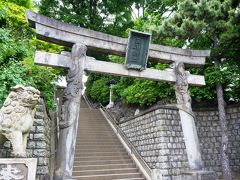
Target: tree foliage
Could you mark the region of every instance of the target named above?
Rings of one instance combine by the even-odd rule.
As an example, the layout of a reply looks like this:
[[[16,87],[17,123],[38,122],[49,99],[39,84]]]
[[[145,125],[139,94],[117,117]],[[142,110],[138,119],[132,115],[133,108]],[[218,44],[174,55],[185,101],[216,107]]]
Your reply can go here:
[[[212,36],[214,32],[221,39],[217,47],[212,50],[212,55],[207,61],[205,67],[188,69],[193,73],[204,75],[208,86],[202,87],[190,87],[192,99],[216,101],[216,95],[215,84],[220,81],[224,86],[226,100],[231,101],[239,101],[239,80],[238,82],[239,70],[235,67],[240,64],[236,60],[239,50],[239,32],[238,21],[239,17],[237,8],[239,5],[234,1],[210,1],[202,0],[197,2],[189,0],[179,1],[175,0],[149,1],[134,1],[128,0],[123,5],[121,1],[116,0],[112,1],[82,1],[78,3],[63,0],[59,1],[42,0],[40,8],[41,13],[64,21],[70,23],[95,30],[105,32],[119,36],[127,37],[129,27],[141,31],[147,31],[152,33],[152,39],[153,43],[179,47],[188,47],[194,49],[207,49],[212,48]],[[145,104],[151,104],[163,98],[170,99],[174,97],[172,88],[164,83],[146,82],[142,80],[132,80],[130,84],[123,84],[125,78],[120,78],[115,88],[116,98],[123,100],[128,103]],[[133,95],[142,95],[138,97],[144,97],[145,92],[141,91],[136,93],[140,87],[144,87],[147,83],[154,93],[149,98],[150,102],[145,101],[140,98],[134,98]],[[220,69],[213,66],[213,57],[219,53],[225,55],[221,57],[223,62]],[[115,56],[103,57],[99,58],[114,62],[123,63],[124,59]],[[167,87],[170,97],[154,95],[159,91],[165,90]],[[90,78],[94,76],[95,81],[102,78],[102,76],[90,74]],[[87,92],[94,82],[93,80],[88,80]],[[140,11],[145,12],[134,16],[134,8]],[[155,67],[149,63],[148,67]],[[109,94],[106,94],[106,100]]]
[[[211,1],[203,0],[198,1],[188,0],[178,1],[178,7],[173,17],[167,19],[163,21],[163,25],[159,27],[159,35],[182,39],[186,41],[185,45],[191,48],[204,49],[211,49],[211,55],[208,59],[208,62],[204,68],[203,73],[206,77],[207,86],[211,92],[217,92],[213,99],[216,99],[218,103],[219,119],[222,133],[221,146],[221,161],[224,180],[232,179],[231,174],[231,170],[229,164],[227,148],[228,148],[228,133],[224,98],[228,101],[239,101],[240,94],[237,94],[236,87],[239,87],[239,68],[240,42],[239,44],[240,26],[239,20],[240,14],[240,5],[230,0],[209,0]],[[212,94],[201,91],[202,93],[200,98],[212,98]],[[193,92],[198,92],[198,89],[194,88]],[[202,70],[194,69],[193,71],[197,72]],[[207,94],[209,96],[203,96]]]
[[[239,81],[237,80],[240,75],[237,66],[239,66],[239,57],[240,43],[239,39],[240,34],[239,27],[239,5],[234,5],[233,1],[226,0],[224,1],[217,1],[213,0],[209,1],[203,0],[196,2],[189,0],[179,1],[178,6],[178,10],[172,18],[168,18],[164,20],[162,25],[157,28],[158,36],[171,38],[184,39],[186,45],[193,49],[211,49],[211,55],[204,68],[195,68],[190,71],[197,73],[203,74],[206,78],[207,87],[203,93],[203,88],[191,88],[193,97],[195,97],[199,91],[198,98],[203,99],[214,99],[215,85],[217,83],[223,84],[224,90],[226,93],[225,99],[228,101],[234,100],[235,101],[239,101],[240,94],[237,92],[235,87],[239,87]],[[221,62],[221,66],[217,67],[213,63],[217,58]],[[207,92],[206,89],[210,89]],[[199,95],[202,94],[201,97]]]
[[[212,49],[211,57],[207,59],[207,63],[204,67],[188,69],[193,73],[196,74],[204,75],[206,80],[207,85],[204,87],[190,87],[190,91],[192,98],[202,101],[208,100],[211,101],[216,101],[216,91],[215,86],[218,82],[224,84],[225,98],[228,101],[233,101],[238,102],[240,95],[238,90],[239,84],[239,69],[238,67],[239,63],[238,59],[239,55],[239,34],[239,8],[237,4],[232,1],[201,1],[197,2],[188,0],[183,1],[178,1],[173,4],[174,5],[164,6],[171,11],[165,11],[162,13],[157,13],[152,9],[147,9],[145,18],[140,18],[135,21],[134,28],[143,31],[147,31],[152,33],[152,39],[154,43],[179,47],[188,47],[194,49]],[[214,65],[213,62],[215,56],[221,56],[221,67],[217,69]],[[218,37],[219,44],[213,48],[213,42],[214,32]],[[155,6],[155,8],[159,10],[161,6]],[[157,3],[161,3],[159,0]]]
[[[10,2],[15,4],[19,6],[20,7],[24,7],[30,9],[32,7],[32,3],[31,0],[7,0],[7,2]]]
[[[109,78],[105,76],[102,76],[100,79],[99,76],[98,76],[94,76],[98,78],[96,78],[96,80],[91,83],[89,82],[91,81],[90,79],[86,85],[87,88],[86,93],[89,96],[95,101],[93,102],[102,103],[104,105],[108,104],[109,100],[109,85],[108,87],[107,83],[109,80]],[[93,77],[93,76],[90,76],[89,78]]]
[[[0,45],[1,49],[0,54],[0,85],[1,83],[0,92],[0,107],[9,92],[10,87],[14,86],[18,84],[26,85],[30,85],[35,87],[39,89],[47,100],[47,104],[49,108],[53,107],[54,82],[57,78],[57,76],[61,71],[55,71],[50,68],[46,68],[35,66],[33,62],[35,50],[36,46],[51,50],[56,49],[61,49],[55,45],[51,45],[47,46],[46,43],[39,41],[34,39],[34,33],[32,29],[28,26],[25,17],[25,9],[30,7],[31,1],[10,1],[10,0],[6,2],[1,0],[0,7]],[[42,46],[43,43],[46,46]]]
[[[77,3],[76,1],[60,0],[61,1],[54,0],[42,0],[40,7],[40,13],[50,17],[54,17],[55,18],[63,21],[69,23],[94,30],[105,32],[112,34],[125,35],[125,30],[133,25],[133,21],[131,18],[131,13],[129,9],[133,3],[133,0],[128,0],[123,2],[119,0],[109,1],[105,0],[101,1],[95,0],[83,0]]]

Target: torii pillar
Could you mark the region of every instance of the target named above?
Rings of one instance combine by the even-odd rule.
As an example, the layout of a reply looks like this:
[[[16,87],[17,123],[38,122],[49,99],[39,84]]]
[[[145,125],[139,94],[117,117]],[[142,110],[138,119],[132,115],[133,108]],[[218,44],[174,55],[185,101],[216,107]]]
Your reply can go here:
[[[77,130],[79,118],[80,108],[81,93],[83,88],[82,85],[82,80],[84,67],[84,61],[86,57],[86,51],[87,49],[85,45],[78,43],[73,45],[72,49],[71,58],[72,59],[71,63],[67,77],[67,86],[65,90],[63,99],[62,116],[60,122],[59,142],[58,144],[56,157],[55,180],[66,180],[71,179],[74,159],[76,139],[77,135]]]
[[[189,94],[188,87],[187,74],[185,70],[184,71],[184,66],[183,62],[179,62],[174,64],[174,70],[176,77],[176,81],[174,85],[174,88],[176,96],[177,102],[177,106],[179,109],[179,111],[181,122],[184,138],[187,154],[190,169],[193,170],[201,170],[203,167],[203,163],[201,157],[200,146],[194,119],[195,119],[194,113],[192,111],[191,102],[191,98]]]
[[[174,70],[176,77],[176,81],[174,85],[175,94],[177,99],[177,106],[179,110],[179,113],[183,132],[184,140],[186,148],[188,161],[190,170],[185,172],[182,172],[183,175],[181,179],[190,180],[214,180],[216,179],[215,174],[213,171],[208,171],[204,170],[204,165],[201,156],[200,145],[197,133],[197,131],[195,123],[195,116],[192,110],[191,103],[191,98],[189,94],[188,87],[188,82],[187,78],[189,74],[184,70],[184,63],[182,62],[175,62],[174,65]]]

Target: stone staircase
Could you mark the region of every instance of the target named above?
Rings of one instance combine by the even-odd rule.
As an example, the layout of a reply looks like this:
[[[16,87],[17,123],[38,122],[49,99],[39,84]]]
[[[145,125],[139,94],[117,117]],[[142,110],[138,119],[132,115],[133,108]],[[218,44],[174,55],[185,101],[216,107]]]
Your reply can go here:
[[[78,130],[74,163],[73,174],[73,179],[76,180],[146,180],[143,176],[139,171],[115,134],[101,113],[99,109],[89,109],[83,98],[81,101],[81,112]]]

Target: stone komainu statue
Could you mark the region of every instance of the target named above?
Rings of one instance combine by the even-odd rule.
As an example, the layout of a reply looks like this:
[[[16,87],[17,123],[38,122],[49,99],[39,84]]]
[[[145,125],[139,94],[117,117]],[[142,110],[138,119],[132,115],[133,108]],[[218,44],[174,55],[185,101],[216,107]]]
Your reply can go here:
[[[12,153],[14,157],[25,157],[27,156],[26,152],[27,138],[32,128],[33,123],[34,119],[35,107],[38,104],[40,96],[40,92],[36,89],[32,87],[26,87],[19,85],[11,88],[11,91],[4,103],[0,111],[0,143],[2,143],[8,139],[11,143],[13,148],[13,152]]]

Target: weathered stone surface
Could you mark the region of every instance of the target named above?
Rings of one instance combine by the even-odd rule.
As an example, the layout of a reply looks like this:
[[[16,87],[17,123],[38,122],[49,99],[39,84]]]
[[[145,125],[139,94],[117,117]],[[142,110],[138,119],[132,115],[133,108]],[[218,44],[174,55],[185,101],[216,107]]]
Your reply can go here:
[[[179,177],[183,180],[215,180],[216,178],[216,173],[212,171],[187,171],[180,174],[183,174]]]
[[[90,57],[86,57],[84,61],[84,70],[87,71],[98,73],[106,74],[110,74],[122,76],[134,77],[147,79],[154,80],[159,80],[171,82],[175,82],[176,78],[174,72],[169,70],[164,70],[164,71],[148,68],[146,70],[142,71],[130,70],[126,69],[124,65],[123,64],[119,64],[108,62],[96,60],[95,59]],[[60,55],[51,53],[36,51],[35,58],[35,63],[40,65],[58,67],[62,67],[69,68],[70,63],[68,62],[71,62],[71,57],[64,55]],[[194,85],[205,85],[205,80],[203,76],[189,74],[187,77],[189,84]]]
[[[198,137],[197,132],[196,126],[194,121],[194,117],[185,111],[179,109],[179,111],[183,132],[186,148],[188,158],[190,169],[200,170],[203,168],[203,164],[201,156],[200,146]]]
[[[52,123],[47,114],[43,99],[41,99],[39,104],[36,106],[37,112],[35,113],[35,117],[39,118],[33,122],[35,127],[32,132],[31,130],[29,137],[27,138],[29,139],[27,145],[27,153],[31,156],[35,157],[39,160],[38,161],[37,167],[41,167],[39,171],[37,173],[36,179],[39,180],[45,180],[48,176],[48,180],[51,175],[50,173],[49,175],[50,169],[50,161],[51,157],[50,155],[51,153],[50,148],[51,144],[50,140],[51,132],[51,123]],[[11,145],[9,141],[8,141],[3,144],[5,145],[0,146],[0,157],[7,158],[5,157],[10,157],[11,147]],[[35,140],[34,137],[39,137]]]
[[[0,159],[0,180],[34,180],[36,175],[36,173],[37,159],[33,158],[19,158],[11,159],[3,158],[5,159]]]
[[[51,42],[71,47],[74,43],[84,42],[85,44],[90,50],[95,49],[111,54],[113,54],[125,56],[127,43],[127,39],[102,33],[68,24],[52,19],[30,11],[28,11],[27,16],[29,24],[36,29],[37,37],[42,40]],[[156,59],[160,61],[165,62],[181,61],[187,64],[198,65],[203,65],[205,62],[205,57],[210,55],[210,51],[204,50],[194,50],[175,48],[153,44],[151,44],[149,50],[149,58]]]
[[[190,169],[193,170],[200,170],[203,168],[203,164],[201,156],[199,141],[195,124],[195,117],[193,112],[192,111],[191,103],[191,99],[188,88],[189,84],[187,79],[188,75],[185,70],[183,62],[175,62],[174,65],[174,70],[176,77],[176,81],[174,85],[175,94],[177,99],[177,106],[179,109],[179,111],[181,122],[186,148],[189,165]],[[172,148],[176,148],[178,147],[174,147]]]
[[[63,101],[63,105],[61,111],[62,112],[59,124],[60,129],[59,134],[59,141],[57,149],[56,161],[55,180],[71,179],[72,175],[73,164],[75,149],[76,140],[79,117],[80,106],[81,94],[83,86],[82,82],[84,66],[84,61],[86,58],[86,51],[87,49],[85,45],[80,43],[76,43],[72,48],[70,68],[66,79],[67,81],[67,86],[64,92]]]
[[[0,111],[0,144],[7,140],[11,142],[13,149],[12,154],[16,157],[25,157],[27,156],[26,152],[27,138],[31,130],[34,130],[35,126],[32,126],[34,121],[33,112],[34,114],[35,107],[39,101],[40,93],[38,90],[32,87],[26,87],[19,85],[11,88],[11,91],[4,103],[4,104]]]
[[[187,157],[179,115],[177,109],[169,109],[161,107],[160,109],[153,109],[153,111],[148,111],[126,121],[120,121],[120,127],[144,159],[152,169],[158,169],[163,175],[163,179],[181,180],[181,173],[189,168],[188,165]],[[221,155],[220,151],[221,135],[220,123],[219,123],[217,110],[210,110],[205,108],[203,109],[194,110],[196,117],[196,124],[204,166],[209,171],[215,171],[217,177],[221,177]],[[231,107],[227,108],[228,125],[229,135],[229,147],[228,149],[230,161],[230,165],[234,175],[234,179],[237,180],[240,178],[240,145],[239,147],[240,141],[239,137],[240,135],[240,107]],[[160,166],[164,164],[164,168]]]
[[[178,109],[155,109],[153,111],[123,123],[119,125],[132,143],[140,153],[144,159],[152,169],[158,169],[159,173],[164,177],[171,175],[177,175],[176,172],[171,172],[172,168],[179,171],[183,168],[188,168],[187,163],[187,157],[183,137],[180,132],[182,131],[179,116],[175,111]],[[175,135],[179,132],[179,136]]]
[[[196,124],[199,136],[200,144],[202,152],[202,158],[204,162],[205,166],[208,170],[212,170],[216,172],[217,176],[222,176],[221,161],[221,131],[220,124],[218,118],[218,113],[216,109],[209,109],[205,108],[195,111],[196,115]],[[228,150],[230,165],[232,171],[235,179],[240,179],[240,161],[238,161],[240,158],[240,139],[237,140],[240,134],[240,106],[234,106],[226,108],[227,112],[228,130],[229,145]]]

